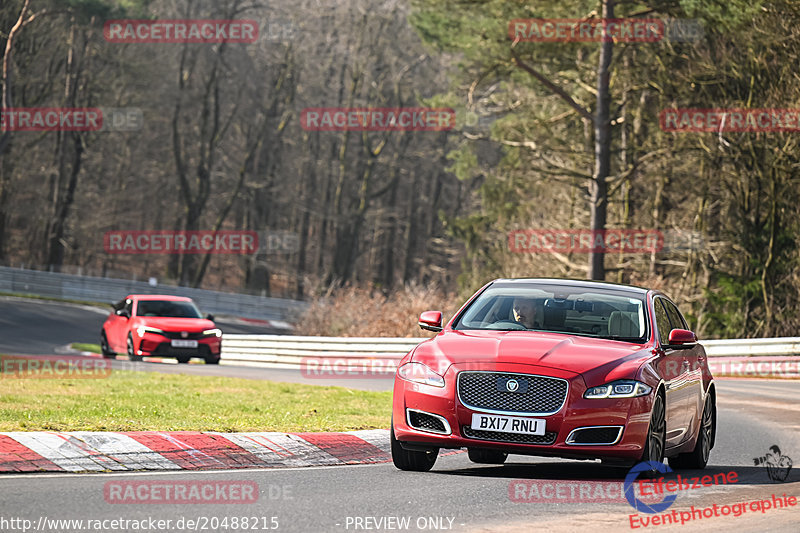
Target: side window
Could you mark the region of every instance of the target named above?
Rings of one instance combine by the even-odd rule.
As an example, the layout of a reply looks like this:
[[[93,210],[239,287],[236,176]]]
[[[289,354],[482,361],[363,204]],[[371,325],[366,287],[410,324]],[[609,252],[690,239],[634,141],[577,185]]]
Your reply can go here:
[[[672,325],[672,329],[689,329],[685,321],[675,305],[675,304],[668,300],[662,300],[667,311],[668,316]]]
[[[668,337],[671,330],[669,318],[663,304],[663,298],[656,298],[654,302],[656,325],[658,330],[659,340],[662,345],[668,344]]]

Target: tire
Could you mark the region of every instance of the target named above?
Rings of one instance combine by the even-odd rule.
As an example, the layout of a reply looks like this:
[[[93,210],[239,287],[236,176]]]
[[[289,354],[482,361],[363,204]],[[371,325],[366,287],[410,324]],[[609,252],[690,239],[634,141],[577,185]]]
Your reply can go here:
[[[680,454],[674,457],[669,458],[669,464],[671,468],[675,470],[682,469],[704,469],[707,465],[713,443],[716,427],[715,405],[710,393],[706,398],[695,448],[690,452]]]
[[[215,357],[205,358],[205,364],[214,365],[218,365],[220,361],[220,359],[219,357],[213,358]]]
[[[404,450],[395,437],[392,423],[390,432],[390,436],[392,459],[395,466],[399,469],[405,471],[428,472],[434,465],[438,456],[438,448],[433,448],[429,451]]]
[[[111,351],[110,347],[108,343],[106,334],[103,329],[101,332],[101,342],[100,344],[101,348],[101,352],[104,358],[109,359],[116,359],[116,352]]]
[[[186,356],[178,356],[176,358],[179,364],[187,364],[191,358],[192,357]]]
[[[129,333],[127,340],[127,354],[130,361],[142,361],[143,357],[135,354],[132,336]]]
[[[482,464],[489,464],[500,465],[504,464],[507,458],[508,453],[494,450],[478,449],[468,448],[468,456],[471,462]]]
[[[663,463],[665,446],[666,433],[665,404],[663,395],[659,392],[654,399],[650,422],[641,462],[652,461],[658,463]],[[640,477],[654,477],[660,474],[657,470],[651,470],[642,473]]]

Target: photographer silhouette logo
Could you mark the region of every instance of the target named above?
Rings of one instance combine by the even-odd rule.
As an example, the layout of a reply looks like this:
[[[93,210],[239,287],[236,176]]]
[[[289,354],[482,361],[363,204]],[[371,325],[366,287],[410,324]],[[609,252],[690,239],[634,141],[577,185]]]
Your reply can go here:
[[[772,445],[769,449],[765,456],[753,458],[755,466],[762,465],[766,467],[768,476],[772,481],[779,482],[785,482],[793,465],[792,460],[787,456],[781,454],[780,448],[776,445]]]

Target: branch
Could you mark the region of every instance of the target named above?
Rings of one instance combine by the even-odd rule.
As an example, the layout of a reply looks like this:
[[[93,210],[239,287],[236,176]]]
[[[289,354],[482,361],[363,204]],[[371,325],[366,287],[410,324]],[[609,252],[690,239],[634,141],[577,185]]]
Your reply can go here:
[[[0,111],[12,107],[12,103],[11,84],[12,84],[10,64],[14,39],[17,33],[25,23],[25,16],[30,4],[30,0],[25,0],[20,12],[18,19],[9,32],[3,57],[2,70],[2,75],[3,89],[0,104]],[[2,154],[10,138],[10,131],[5,131],[0,134],[0,154]]]
[[[608,192],[608,196],[612,196],[622,185],[640,166],[644,162],[648,159],[669,152],[669,149],[665,148],[649,152],[636,160],[624,171],[615,176],[609,176],[609,182],[613,183]]]
[[[498,140],[501,144],[510,146],[519,147],[523,147],[528,148],[535,151],[539,151],[539,146],[533,141],[518,141],[502,140]]]
[[[550,81],[542,74],[524,62],[522,60],[512,47],[511,52],[514,62],[521,68],[530,74],[551,91],[562,98],[565,102],[578,112],[581,116],[594,123],[596,118],[585,108],[579,104],[568,94],[562,89]]]
[[[575,270],[588,273],[589,270],[588,265],[579,265],[569,260],[568,256],[555,252],[551,252],[550,256],[551,255],[560,262],[569,267]]]

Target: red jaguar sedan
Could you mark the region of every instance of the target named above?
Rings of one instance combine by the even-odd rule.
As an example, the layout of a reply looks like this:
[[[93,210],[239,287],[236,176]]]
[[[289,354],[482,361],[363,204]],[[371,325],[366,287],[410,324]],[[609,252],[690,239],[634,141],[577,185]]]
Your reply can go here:
[[[483,286],[444,327],[441,312],[429,311],[420,315],[419,326],[439,333],[416,347],[400,361],[394,383],[391,446],[394,465],[401,470],[426,471],[433,467],[440,448],[466,448],[472,462],[502,465],[510,453],[578,459],[601,459],[604,463],[626,466],[643,461],[662,462],[666,457],[672,469],[705,468],[715,440],[716,426],[715,385],[702,347],[675,304],[660,291],[607,283],[550,279],[500,279]]]
[[[131,361],[141,361],[144,356],[176,358],[179,363],[186,363],[193,357],[203,358],[207,364],[219,364],[222,332],[215,325],[210,314],[205,319],[190,298],[164,295],[129,295],[124,299],[112,305],[113,310],[104,323],[101,332],[101,347],[104,358],[113,358],[119,353],[126,353]]]

